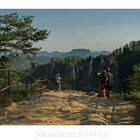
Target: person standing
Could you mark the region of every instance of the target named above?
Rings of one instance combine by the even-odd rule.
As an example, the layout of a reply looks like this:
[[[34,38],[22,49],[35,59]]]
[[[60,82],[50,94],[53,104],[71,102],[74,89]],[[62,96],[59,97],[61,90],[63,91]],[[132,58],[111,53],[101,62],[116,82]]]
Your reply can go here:
[[[105,69],[104,69],[99,73],[96,74],[98,75],[100,79],[99,80],[99,95],[104,98],[106,97],[106,79],[107,73]]]
[[[58,90],[61,90],[61,78],[60,74],[56,74],[55,77],[55,82]]]
[[[110,72],[110,68],[107,68],[107,71],[106,78],[107,76],[106,83],[107,97],[108,100],[109,98],[110,100],[112,91],[113,79],[113,74]]]

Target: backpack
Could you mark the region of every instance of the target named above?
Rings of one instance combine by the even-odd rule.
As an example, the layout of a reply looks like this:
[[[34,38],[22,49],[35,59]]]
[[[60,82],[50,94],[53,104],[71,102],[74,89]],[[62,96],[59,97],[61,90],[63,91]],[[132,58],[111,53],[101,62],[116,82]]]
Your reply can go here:
[[[112,85],[113,83],[113,74],[109,72],[107,75],[107,83],[108,85]]]
[[[106,82],[106,74],[105,73],[101,73],[100,79],[102,84],[105,84]]]

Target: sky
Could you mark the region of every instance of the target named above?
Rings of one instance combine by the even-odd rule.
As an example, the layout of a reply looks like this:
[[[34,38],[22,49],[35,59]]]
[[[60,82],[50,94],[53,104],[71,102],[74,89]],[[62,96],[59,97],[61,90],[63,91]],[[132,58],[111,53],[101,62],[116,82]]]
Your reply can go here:
[[[9,13],[16,12],[20,15],[30,15],[34,17],[33,25],[38,28],[51,30],[51,32],[48,38],[44,41],[34,44],[34,46],[42,47],[43,51],[69,51],[73,49],[83,48],[88,49],[92,51],[97,50],[103,50],[112,51],[134,40],[140,40],[140,10],[133,9],[129,10],[111,9],[84,9],[32,9],[0,9],[0,15],[8,14]]]

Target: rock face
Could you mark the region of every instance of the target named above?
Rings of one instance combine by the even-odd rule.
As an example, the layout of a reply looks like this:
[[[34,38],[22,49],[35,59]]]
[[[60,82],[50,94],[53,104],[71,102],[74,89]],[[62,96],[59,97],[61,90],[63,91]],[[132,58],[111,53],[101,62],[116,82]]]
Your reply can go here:
[[[114,76],[114,89],[117,89],[118,75],[118,68],[117,64],[115,60],[112,60],[106,57],[98,57],[94,58],[90,57],[85,58],[87,59],[82,59],[81,61],[76,63],[68,62],[67,63],[63,62],[55,63],[57,62],[45,64],[44,65],[40,65],[32,69],[32,75],[37,78],[42,78],[40,79],[48,78],[49,81],[52,86],[54,82],[54,75],[59,72],[62,78],[62,87],[65,88],[82,89],[92,89],[90,88],[98,89],[98,82],[99,78],[97,75],[97,73],[101,71],[104,67],[105,68],[109,67],[111,70]]]

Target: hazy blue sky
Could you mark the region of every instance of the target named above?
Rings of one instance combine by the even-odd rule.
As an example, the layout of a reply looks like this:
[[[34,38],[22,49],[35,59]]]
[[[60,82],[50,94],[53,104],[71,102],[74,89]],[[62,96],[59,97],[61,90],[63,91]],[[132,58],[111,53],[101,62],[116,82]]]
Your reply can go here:
[[[80,10],[73,10],[75,9],[70,10],[66,9],[66,10],[41,9],[41,10],[36,9],[36,10],[27,10],[22,9],[18,10],[7,10],[1,9],[0,14],[5,14],[13,12],[17,12],[20,15],[31,15],[35,16],[33,24],[37,27],[40,28],[46,28],[51,31],[51,33],[47,40],[35,45],[42,46],[43,50],[50,51],[58,50],[59,51],[68,51],[75,48],[87,48],[91,50],[113,50],[128,43],[133,40],[139,40],[140,38],[140,10],[99,10],[101,9],[95,10],[86,9]]]

